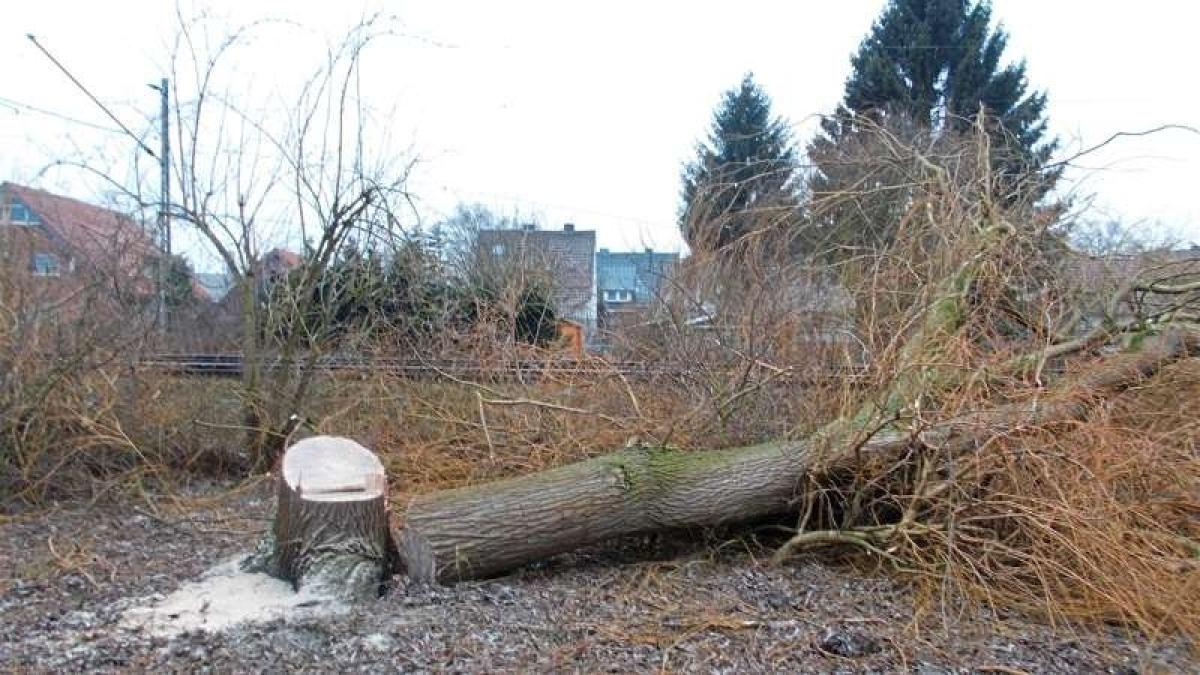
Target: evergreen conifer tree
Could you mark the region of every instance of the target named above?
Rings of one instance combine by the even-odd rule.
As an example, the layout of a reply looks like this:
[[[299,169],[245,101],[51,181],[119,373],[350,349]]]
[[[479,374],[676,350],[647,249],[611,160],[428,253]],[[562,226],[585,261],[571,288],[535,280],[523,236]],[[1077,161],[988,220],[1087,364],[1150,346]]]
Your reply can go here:
[[[971,0],[890,0],[855,54],[843,101],[834,114],[823,121],[822,131],[808,149],[816,169],[810,177],[809,189],[816,198],[857,189],[875,189],[886,179],[877,168],[862,166],[863,131],[883,128],[905,141],[932,147],[957,135],[965,137],[982,113],[991,141],[992,168],[999,198],[1039,198],[1052,188],[1060,172],[1048,164],[1057,142],[1046,137],[1045,93],[1029,92],[1024,62],[1000,64],[1009,37],[1001,27],[992,28],[990,3]],[[853,248],[886,242],[891,224],[903,209],[902,191],[886,190],[870,204],[857,203],[839,215],[841,236],[832,243]],[[879,175],[865,177],[867,170]]]
[[[797,165],[796,154],[787,124],[772,114],[770,97],[755,82],[752,74],[747,74],[738,86],[726,92],[715,110],[707,141],[697,144],[695,159],[684,168],[680,222],[684,236],[693,250],[717,250],[734,243],[749,232],[755,223],[769,217],[768,210],[777,207],[794,205],[793,178]]]

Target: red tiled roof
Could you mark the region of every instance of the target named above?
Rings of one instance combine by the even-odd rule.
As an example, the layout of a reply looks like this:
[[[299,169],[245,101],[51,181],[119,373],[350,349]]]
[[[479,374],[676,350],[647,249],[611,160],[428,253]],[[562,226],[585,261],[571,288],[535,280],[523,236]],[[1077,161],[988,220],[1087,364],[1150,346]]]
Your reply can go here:
[[[48,238],[59,245],[65,246],[82,259],[98,265],[107,260],[123,269],[137,268],[146,258],[157,254],[158,250],[149,236],[132,218],[119,212],[41,190],[4,182],[0,189],[20,201],[37,216]]]
[[[264,264],[269,268],[280,268],[286,270],[292,269],[301,265],[303,260],[299,254],[289,250],[281,248],[275,248],[263,255]]]
[[[89,266],[138,278],[137,285],[147,292],[149,280],[143,277],[148,259],[157,257],[160,251],[149,234],[139,224],[126,214],[42,190],[6,182],[0,185],[0,195],[7,195],[7,199],[17,199],[37,216],[40,224],[33,227],[54,246],[64,248],[62,252]],[[192,292],[197,300],[212,302],[212,296],[193,278],[191,282]]]

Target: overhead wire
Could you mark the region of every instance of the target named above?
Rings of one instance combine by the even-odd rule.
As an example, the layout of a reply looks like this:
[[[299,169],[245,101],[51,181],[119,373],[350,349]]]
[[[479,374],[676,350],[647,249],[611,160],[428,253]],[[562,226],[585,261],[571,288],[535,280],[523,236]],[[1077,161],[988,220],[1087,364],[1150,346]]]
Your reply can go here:
[[[51,117],[74,124],[109,133],[120,134],[126,133],[121,130],[78,119],[64,114],[5,97],[0,96],[0,105],[8,107],[18,114],[22,111],[27,111]]]
[[[62,72],[111,119],[118,125],[123,132],[131,138],[150,156],[157,158],[156,153],[151,149],[135,134],[102,102],[78,79],[40,43],[34,35],[28,33],[26,37]]]

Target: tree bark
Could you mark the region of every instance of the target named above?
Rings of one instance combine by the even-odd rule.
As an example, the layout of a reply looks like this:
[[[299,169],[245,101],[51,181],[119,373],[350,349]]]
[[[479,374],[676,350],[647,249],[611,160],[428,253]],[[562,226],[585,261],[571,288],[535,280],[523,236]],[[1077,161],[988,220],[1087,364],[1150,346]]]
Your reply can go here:
[[[383,466],[372,452],[349,439],[321,436],[303,440],[288,448],[283,457],[278,482],[278,507],[272,531],[244,564],[245,568],[264,572],[291,582],[296,590],[354,600],[376,598],[396,556],[388,519],[385,476]]]
[[[399,541],[400,554],[410,576],[416,580],[444,582],[492,575],[538,559],[617,536],[669,528],[734,522],[787,509],[798,488],[798,479],[813,457],[807,442],[770,444],[716,452],[692,452],[655,448],[633,448],[580,463],[501,482],[434,493],[412,500]]]
[[[1194,350],[1195,342],[1174,332],[1144,339],[1139,352],[1108,357],[1072,378],[1052,396],[965,415],[919,430],[904,432],[892,429],[872,434],[840,420],[809,439],[717,451],[693,452],[656,448],[633,448],[552,470],[504,481],[417,496],[410,502],[398,549],[410,577],[419,581],[443,583],[498,574],[533,561],[622,535],[753,520],[795,510],[808,476],[854,466],[870,459],[893,457],[921,444],[963,452],[1004,430],[1078,419],[1086,415],[1094,398],[1117,392],[1156,372],[1161,366]]]

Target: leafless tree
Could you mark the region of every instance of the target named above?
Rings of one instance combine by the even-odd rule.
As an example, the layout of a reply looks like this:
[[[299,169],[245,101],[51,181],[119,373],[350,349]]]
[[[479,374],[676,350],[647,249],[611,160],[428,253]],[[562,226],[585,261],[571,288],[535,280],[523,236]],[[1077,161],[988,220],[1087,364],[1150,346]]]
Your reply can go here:
[[[265,24],[253,24],[218,36],[207,19],[191,20],[181,16],[170,64],[176,90],[173,118],[176,150],[172,174],[177,199],[170,205],[173,221],[197,231],[222,262],[233,283],[240,320],[240,344],[243,361],[244,422],[252,465],[263,469],[273,462],[303,411],[318,360],[329,349],[330,303],[318,303],[316,289],[337,257],[354,248],[393,236],[412,205],[405,187],[415,160],[392,157],[385,148],[362,142],[368,136],[375,140],[356,87],[362,62],[372,44],[391,34],[387,19],[367,18],[327,50],[322,63],[280,109],[268,113],[249,109],[239,95],[248,85],[238,80],[239,51]],[[304,243],[302,255],[286,272],[288,293],[267,293],[267,287],[281,280],[263,265],[263,251],[272,227],[288,231]]]

